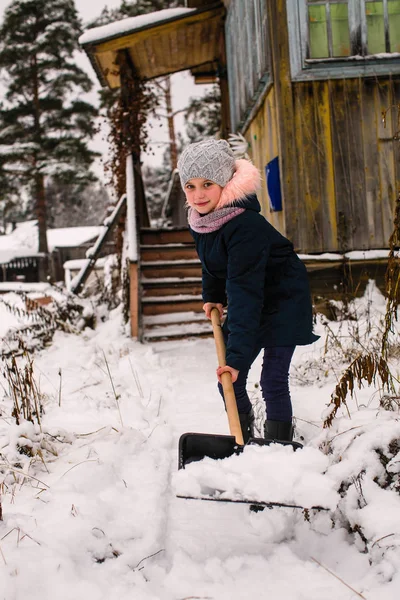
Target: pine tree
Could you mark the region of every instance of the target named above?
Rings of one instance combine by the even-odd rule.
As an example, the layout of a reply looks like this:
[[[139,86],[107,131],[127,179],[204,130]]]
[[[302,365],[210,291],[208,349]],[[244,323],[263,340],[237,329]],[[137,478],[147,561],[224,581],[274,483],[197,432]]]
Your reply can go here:
[[[122,0],[120,6],[114,9],[109,9],[106,5],[103,9],[99,17],[89,24],[89,28],[99,26],[128,17],[132,17],[165,9],[185,6],[185,0],[137,0],[130,1]]]
[[[190,143],[196,142],[208,137],[213,137],[220,131],[221,123],[221,95],[219,86],[215,85],[211,90],[201,97],[191,98],[185,116],[186,133],[189,139]]]
[[[28,194],[38,222],[39,232],[39,252],[48,253],[46,230],[46,178],[84,186],[95,178],[88,170],[96,154],[88,149],[88,142],[95,132],[94,118],[97,112],[92,105],[80,99],[81,94],[90,90],[93,84],[87,74],[76,64],[74,53],[79,49],[78,38],[81,32],[80,22],[73,0],[13,0],[6,10],[0,30],[0,70],[7,75],[7,88],[4,101],[0,108],[0,147],[4,174],[8,172]]]
[[[99,225],[108,215],[108,209],[112,203],[105,187],[99,182],[89,184],[83,189],[78,185],[51,180],[46,184],[47,212],[47,224],[49,228],[56,228],[80,226],[92,226]]]

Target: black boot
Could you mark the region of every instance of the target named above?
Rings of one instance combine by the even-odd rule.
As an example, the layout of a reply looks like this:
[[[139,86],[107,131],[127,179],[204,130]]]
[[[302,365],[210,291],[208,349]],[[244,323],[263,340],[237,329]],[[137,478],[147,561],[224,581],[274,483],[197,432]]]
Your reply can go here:
[[[239,418],[243,436],[244,441],[245,445],[253,435],[254,437],[254,421],[255,419],[253,410],[251,409],[249,413],[239,413]]]
[[[293,427],[292,422],[286,422],[266,420],[264,424],[264,438],[267,440],[286,441],[291,442],[293,439]]]

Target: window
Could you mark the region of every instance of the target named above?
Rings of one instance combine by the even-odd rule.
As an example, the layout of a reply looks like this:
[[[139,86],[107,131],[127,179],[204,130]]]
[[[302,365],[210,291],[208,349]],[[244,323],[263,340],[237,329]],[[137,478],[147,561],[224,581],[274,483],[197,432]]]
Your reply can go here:
[[[307,58],[335,58],[359,55],[363,56],[384,53],[392,53],[399,52],[400,46],[400,0],[367,0],[355,2],[350,0],[307,0],[308,48]]]
[[[400,54],[400,0],[287,0],[292,72],[295,79],[307,70],[313,70],[318,78],[317,70],[328,69],[330,77],[339,67],[344,77],[343,68],[345,63],[350,77],[358,74],[391,73],[394,62],[399,64]],[[400,72],[398,68],[394,72]]]
[[[308,57],[313,58],[330,58],[346,56],[350,56],[349,6],[347,1],[337,2],[310,0],[308,4]]]
[[[266,0],[254,0],[250,1],[232,0],[230,4],[226,21],[226,45],[230,96],[232,129],[237,130],[243,124],[268,84],[269,80],[269,53],[267,23],[267,13]]]

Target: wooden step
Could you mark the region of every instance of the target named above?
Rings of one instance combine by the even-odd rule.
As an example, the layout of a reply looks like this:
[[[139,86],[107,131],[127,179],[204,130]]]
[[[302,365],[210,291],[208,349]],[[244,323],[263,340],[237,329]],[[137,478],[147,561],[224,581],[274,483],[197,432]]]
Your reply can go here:
[[[143,297],[150,296],[166,296],[175,295],[180,293],[187,294],[198,295],[202,293],[202,281],[201,277],[187,278],[177,278],[171,277],[169,278],[155,278],[149,279],[143,278],[141,279]]]
[[[159,230],[149,229],[142,229],[140,233],[141,279],[141,306],[143,318],[143,340],[155,341],[169,339],[179,339],[189,337],[208,336],[212,334],[212,329],[202,310],[203,305],[202,294],[202,267],[196,252],[194,242],[187,228],[167,228]]]
[[[142,262],[141,267],[142,276],[147,279],[156,278],[156,279],[170,277],[176,278],[197,277],[201,277],[202,272],[200,260],[196,259],[189,260],[167,261],[146,261]]]
[[[148,329],[156,328],[161,326],[172,325],[189,324],[201,322],[207,323],[212,330],[211,321],[206,318],[204,311],[199,312],[188,311],[166,314],[143,316],[143,325]]]
[[[140,232],[140,243],[144,245],[162,244],[181,243],[193,243],[193,239],[187,227],[183,228],[166,228],[160,229],[142,228]]]
[[[197,337],[207,338],[212,336],[212,332],[210,329],[209,324],[202,324],[184,324],[165,326],[150,330],[145,331],[142,338],[145,341],[151,342],[171,340],[186,339]]]
[[[198,257],[194,244],[184,244],[179,243],[175,244],[164,244],[142,245],[140,249],[141,257],[142,261],[170,261],[177,260],[198,259]]]
[[[211,322],[205,316],[203,310],[201,313],[191,312],[187,312],[164,314],[143,317],[144,332],[143,341],[159,341],[173,339],[185,339],[195,337],[208,337],[212,336],[212,329]]]
[[[180,312],[191,311],[201,313],[204,302],[201,295],[190,295],[178,294],[180,295],[168,296],[151,296],[142,298],[142,315],[156,315]]]

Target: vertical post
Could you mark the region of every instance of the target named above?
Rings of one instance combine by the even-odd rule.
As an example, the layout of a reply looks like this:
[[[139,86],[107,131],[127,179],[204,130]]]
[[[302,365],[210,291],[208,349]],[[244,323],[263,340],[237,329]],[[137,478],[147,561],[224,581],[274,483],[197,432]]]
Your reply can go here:
[[[225,32],[223,27],[221,32],[220,41],[220,52],[218,68],[219,82],[221,97],[221,137],[226,140],[231,132],[230,111],[230,105],[227,66]]]
[[[295,125],[292,82],[291,78],[287,12],[286,5],[286,0],[266,0],[266,6],[268,13],[271,50],[272,71],[274,84],[278,131],[278,148],[282,190],[285,222],[285,228],[284,235],[288,236],[297,248],[302,247],[301,240],[301,232],[299,228],[300,215],[298,181],[298,161],[296,151],[296,145],[298,134],[295,130]]]
[[[132,155],[130,153],[126,159],[126,183],[127,205],[127,227],[128,249],[130,288],[130,328],[132,337],[139,337],[140,329],[140,312],[139,289],[138,243],[136,205],[135,200],[135,192],[134,171]]]

